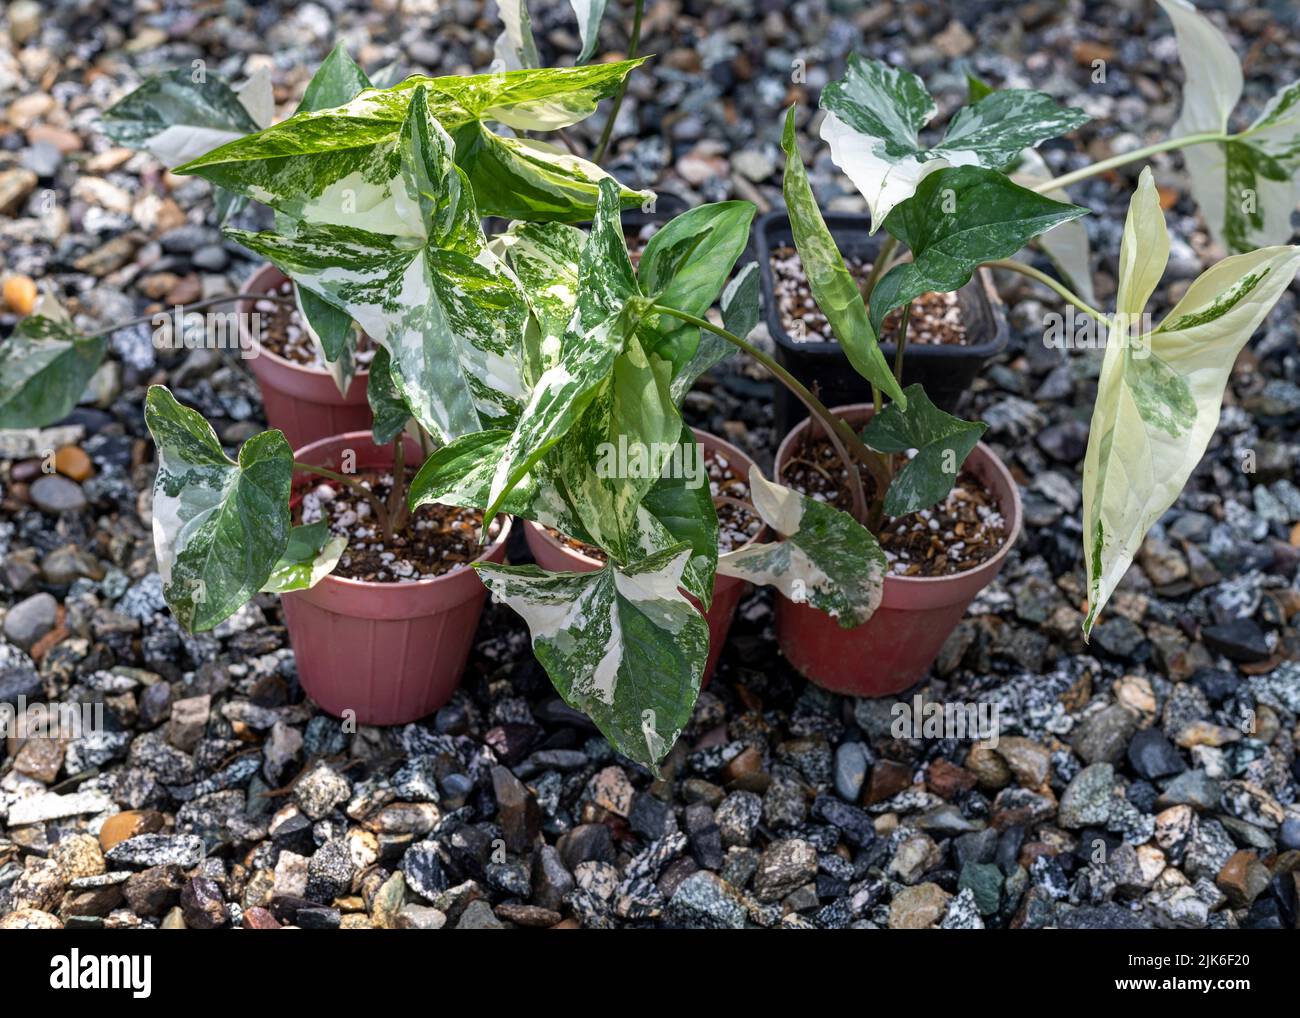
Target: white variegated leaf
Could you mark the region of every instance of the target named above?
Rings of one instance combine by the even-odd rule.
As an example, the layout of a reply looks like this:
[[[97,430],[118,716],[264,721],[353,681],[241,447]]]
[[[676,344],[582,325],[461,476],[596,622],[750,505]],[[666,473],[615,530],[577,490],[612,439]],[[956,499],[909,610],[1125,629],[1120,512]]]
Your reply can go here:
[[[1224,390],[1237,355],[1300,269],[1300,247],[1277,246],[1227,258],[1200,276],[1159,327],[1139,340],[1128,340],[1126,317],[1139,314],[1158,282],[1167,257],[1168,240],[1153,180],[1147,168],[1131,203],[1122,244],[1117,319],[1111,330],[1101,372],[1084,467],[1084,523],[1089,605],[1084,625],[1085,637],[1131,562],[1151,525],[1173,504],[1203,454],[1217,426]]]
[[[538,67],[540,63],[526,0],[499,0],[498,9],[504,28],[494,45],[494,56],[503,70],[509,71]]]
[[[159,453],[152,508],[154,545],[164,596],[180,624],[191,631],[208,630],[236,611],[266,584],[287,546],[290,533],[289,499],[293,464],[292,453],[281,431],[265,431],[244,442],[237,463],[228,459],[209,424],[197,412],[180,405],[166,388],[152,385],[146,397],[145,420]]]
[[[1243,253],[1258,247],[1282,243],[1292,236],[1291,218],[1300,198],[1300,81],[1280,89],[1250,127],[1225,141],[1190,145],[1182,150],[1191,188],[1214,239],[1230,252]],[[1174,25],[1185,78],[1182,110],[1172,132],[1174,138],[1201,133],[1224,133],[1244,89],[1241,63],[1223,34],[1187,0],[1158,0]]]
[[[679,590],[690,550],[680,544],[625,570],[609,563],[597,571],[581,573],[548,573],[533,566],[478,565],[479,574],[490,591],[517,611],[529,626],[535,654],[566,703],[587,713],[618,752],[653,769],[667,753],[690,719],[697,698],[709,641],[708,624]]]
[[[1075,292],[1090,306],[1097,307],[1097,302],[1092,275],[1090,247],[1086,225],[1082,219],[1068,221],[1037,237],[1036,242]],[[1019,168],[1010,176],[1013,181],[1027,188],[1033,188],[1052,179],[1052,175],[1046,164],[1036,150],[1028,148],[1023,151]],[[1055,201],[1070,203],[1069,193],[1060,187],[1042,193]]]
[[[283,554],[277,562],[261,591],[271,593],[281,593],[313,587],[333,571],[347,545],[346,537],[330,535],[327,522],[323,520],[313,524],[293,527]]]
[[[582,48],[576,63],[583,64],[592,58],[599,41],[599,29],[607,4],[607,0],[568,0],[577,18]]]
[[[270,67],[262,66],[245,82],[234,90],[240,102],[259,129],[267,128],[275,117],[275,106]]]
[[[766,479],[755,465],[749,473],[752,502],[764,522],[784,538],[780,542],[748,545],[718,557],[717,573],[773,586],[793,602],[810,604],[837,619],[841,628],[850,629],[867,621],[880,604],[887,565],[884,553],[873,535],[850,515]]]
[[[866,198],[872,217],[871,232],[878,230],[894,207],[908,199],[927,175],[944,167],[977,166],[1000,170],[1016,160],[1022,150],[1077,128],[1089,119],[1080,109],[1060,107],[1046,94],[1029,90],[1011,89],[995,91],[953,115],[944,138],[931,148],[922,145],[918,135],[937,110],[921,79],[911,73],[852,54],[844,77],[825,87],[819,104],[826,112],[820,135],[830,145],[832,159]]]

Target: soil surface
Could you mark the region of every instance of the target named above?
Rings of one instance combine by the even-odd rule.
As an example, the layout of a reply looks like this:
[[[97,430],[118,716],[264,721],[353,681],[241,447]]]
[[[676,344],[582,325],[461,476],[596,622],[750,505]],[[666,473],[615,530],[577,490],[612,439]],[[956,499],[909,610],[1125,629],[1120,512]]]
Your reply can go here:
[[[413,582],[437,577],[466,567],[483,552],[477,537],[482,521],[481,511],[434,504],[423,506],[411,514],[405,526],[387,542],[370,501],[348,487],[327,481],[313,487],[302,496],[297,522],[310,524],[327,517],[332,534],[346,537],[349,543],[332,575],[370,582]],[[393,473],[357,474],[357,480],[386,504],[392,488]],[[489,539],[500,530],[496,521],[489,529]]]
[[[813,299],[797,252],[794,247],[784,246],[774,250],[771,259],[775,290],[783,328],[797,342],[835,342],[836,338],[825,316]],[[955,292],[943,293],[929,292],[913,301],[907,336],[908,343],[966,345],[969,341],[965,326],[961,319],[959,300]],[[860,257],[845,255],[847,268],[860,286],[867,281],[873,265]],[[886,317],[881,330],[880,341],[896,341],[901,314],[900,308]]]
[[[933,507],[899,517],[886,517],[877,535],[889,563],[890,575],[924,577],[951,576],[974,568],[995,555],[1007,538],[1007,524],[993,497],[970,471],[963,470],[946,499]],[[852,497],[848,487],[845,467],[830,442],[824,436],[803,445],[783,471],[782,481],[802,493],[851,513]],[[875,482],[865,468],[858,467],[868,499],[875,491]],[[895,457],[896,469],[901,469],[903,458]]]
[[[279,301],[259,300],[254,303],[254,310],[262,315],[260,342],[267,349],[293,363],[325,370],[326,364],[317,347],[304,327],[300,313],[293,305]],[[369,337],[363,334],[357,342],[356,357],[357,370],[367,370],[376,350]],[[275,291],[286,298],[292,295],[292,284],[285,279]]]

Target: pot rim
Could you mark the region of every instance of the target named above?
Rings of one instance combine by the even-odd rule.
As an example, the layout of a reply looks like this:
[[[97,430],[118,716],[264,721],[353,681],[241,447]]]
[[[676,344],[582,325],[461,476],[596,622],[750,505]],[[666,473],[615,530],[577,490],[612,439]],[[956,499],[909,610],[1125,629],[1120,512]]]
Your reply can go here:
[[[999,501],[999,508],[1010,523],[1007,538],[997,552],[988,559],[972,568],[943,576],[898,576],[887,573],[883,582],[893,585],[914,586],[919,589],[937,588],[986,571],[991,576],[998,572],[1021,534],[1023,526],[1023,511],[1018,485],[1007,467],[988,445],[981,441],[977,443],[972,453],[981,452],[993,470],[1004,477],[1010,496],[1010,510]],[[792,447],[793,439],[810,425],[812,418],[806,418],[789,431],[780,444],[774,459],[774,474],[779,474],[780,467]],[[865,403],[856,403],[829,408],[831,412],[844,417],[862,415],[869,419],[874,412],[874,405]]]
[[[251,314],[256,298],[266,295],[269,291],[262,277],[273,272],[283,278],[288,279],[273,263],[266,261],[245,279],[238,292],[241,299],[236,303],[237,310],[240,314],[239,323],[240,333],[257,352],[257,357],[266,357],[279,367],[313,377],[333,378],[329,372],[321,368],[301,364],[287,359],[264,346],[249,330],[246,323],[246,315]],[[368,379],[368,369],[364,368],[354,373],[354,379]]]
[[[585,554],[554,538],[546,526],[526,519],[523,524],[548,543],[566,553],[576,557],[596,568],[601,568],[605,563]],[[698,441],[705,438],[714,442],[730,455],[738,458],[749,465],[756,465],[754,459],[733,444],[703,429],[691,427]],[[732,551],[736,551],[754,544],[769,535],[769,528],[759,517],[761,525],[757,533]],[[748,479],[746,471],[746,484]]]
[[[771,263],[772,245],[768,234],[775,229],[791,229],[787,208],[781,207],[762,214],[756,222],[753,232],[762,286],[768,299],[764,301],[765,321],[774,340],[780,348],[816,355],[843,355],[843,348],[839,342],[826,340],[795,342],[781,325],[779,312],[771,298],[775,291]],[[977,290],[987,301],[993,320],[993,335],[984,342],[972,344],[910,344],[908,353],[936,360],[975,359],[987,360],[1002,352],[1010,341],[1005,323],[998,320],[996,308],[1002,304],[987,269],[980,267],[972,281],[959,289],[963,290],[975,283]],[[846,223],[860,223],[866,233],[871,223],[869,214],[835,212],[823,214],[832,237],[844,230]],[[882,341],[878,344],[883,351],[896,351],[896,342]]]
[[[501,526],[496,537],[483,546],[483,551],[479,556],[457,569],[426,579],[401,582],[386,582],[358,580],[329,574],[322,578],[314,587],[334,584],[345,590],[365,591],[374,590],[384,591],[406,589],[414,591],[427,590],[439,583],[452,580],[460,576],[467,570],[475,573],[474,566],[485,561],[508,539],[513,519],[509,514],[498,514]],[[364,441],[376,448],[371,431],[366,430],[343,433],[317,440],[294,451],[294,461],[311,462],[304,456],[316,447],[328,443],[355,441]],[[414,447],[418,455],[420,451],[417,443],[407,435],[403,437],[409,449]],[[305,471],[294,470],[294,475],[306,475]]]

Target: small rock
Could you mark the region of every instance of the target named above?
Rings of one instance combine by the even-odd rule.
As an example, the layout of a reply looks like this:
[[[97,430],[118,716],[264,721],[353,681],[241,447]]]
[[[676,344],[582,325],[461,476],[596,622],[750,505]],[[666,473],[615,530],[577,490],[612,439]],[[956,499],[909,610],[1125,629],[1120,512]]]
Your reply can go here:
[[[29,490],[32,503],[39,509],[49,515],[55,516],[84,511],[88,505],[88,501],[80,485],[58,474],[43,475],[32,484]]]
[[[932,927],[946,912],[950,895],[937,884],[929,882],[901,889],[894,897],[890,905],[888,923],[889,929],[926,929]]]
[[[16,603],[4,617],[3,634],[9,642],[25,650],[30,650],[34,644],[54,628],[57,621],[58,603],[50,593],[41,592]]]
[[[1104,825],[1110,816],[1114,771],[1111,763],[1094,763],[1079,772],[1067,787],[1062,796],[1059,809],[1059,821],[1062,826],[1069,829]]]

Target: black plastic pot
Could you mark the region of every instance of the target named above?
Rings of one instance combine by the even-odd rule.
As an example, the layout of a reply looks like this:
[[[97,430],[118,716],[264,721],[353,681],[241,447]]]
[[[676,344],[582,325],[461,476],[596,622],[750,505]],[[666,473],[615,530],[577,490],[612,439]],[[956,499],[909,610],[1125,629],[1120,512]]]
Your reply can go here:
[[[963,346],[909,343],[904,355],[903,385],[920,383],[934,404],[953,413],[983,365],[1007,346],[1008,334],[1005,309],[983,270],[957,292],[963,322],[971,342]],[[761,279],[765,319],[775,345],[775,358],[804,384],[814,389],[826,406],[871,402],[871,384],[852,367],[839,344],[832,341],[798,342],[785,331],[776,302],[771,257],[773,249],[794,244],[787,212],[778,209],[759,218],[754,232]],[[871,237],[869,215],[830,213],[823,217],[843,255],[872,260],[886,237],[883,232]],[[808,415],[802,403],[782,386],[778,386],[775,410],[777,434],[783,434]],[[897,345],[889,341],[880,345],[887,361],[892,364]]]

